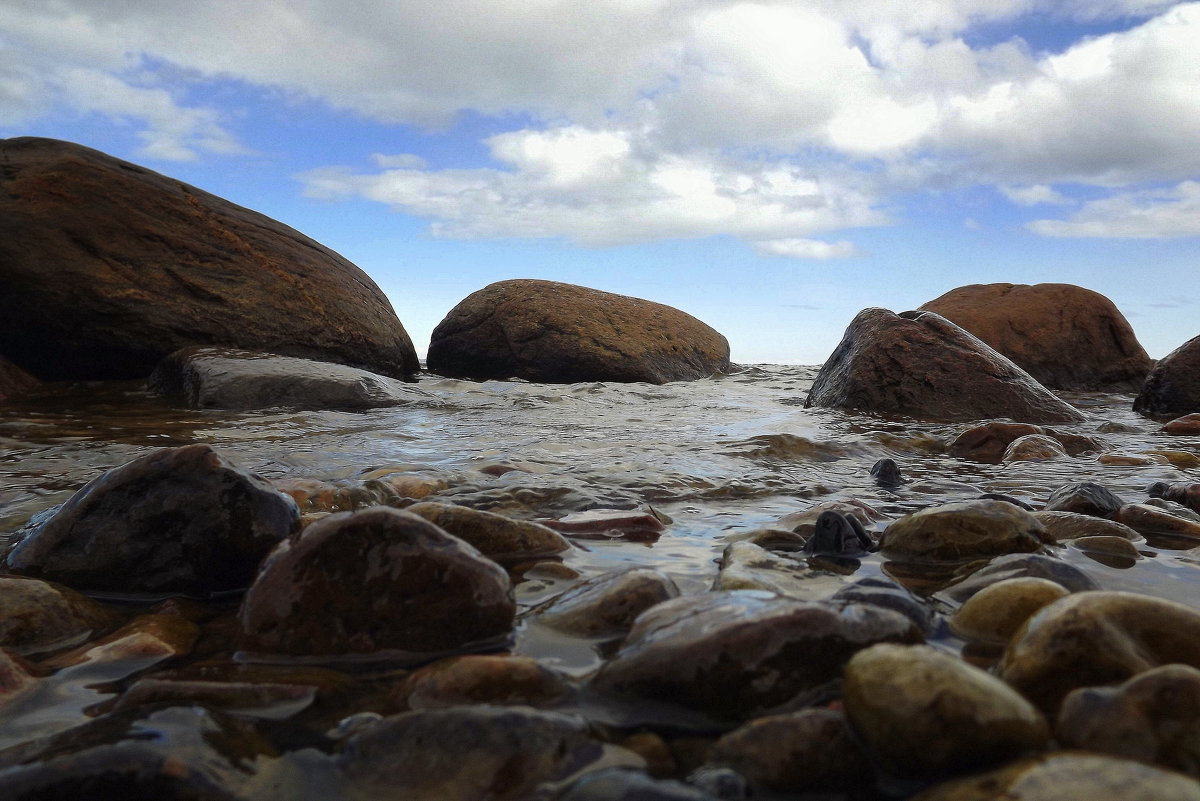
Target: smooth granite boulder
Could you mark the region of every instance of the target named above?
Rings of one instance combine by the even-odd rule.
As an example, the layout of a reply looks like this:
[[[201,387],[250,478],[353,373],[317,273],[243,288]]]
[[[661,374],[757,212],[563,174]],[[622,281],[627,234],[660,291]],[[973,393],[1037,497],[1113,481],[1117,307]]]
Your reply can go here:
[[[559,282],[519,279],[494,283],[476,292],[455,306],[433,331],[428,354],[428,370],[442,375],[478,380],[516,378],[552,383],[599,381],[660,383],[701,378],[730,369],[729,346],[724,336],[690,315],[666,305]]]
[[[1158,362],[1151,371],[1134,402],[1133,411],[1152,416],[1165,416],[1186,415],[1200,410],[1200,335],[1189,340]]]
[[[1053,283],[1030,285],[999,283],[961,286],[923,305],[920,310],[935,312],[979,338],[1049,388],[1080,391],[1137,391],[1153,363],[1141,345],[1127,320],[1107,297],[1079,286]]]
[[[347,364],[395,377],[405,377],[420,369],[414,347],[385,295],[363,271],[332,251],[279,222],[171,178],[76,144],[50,139],[25,137],[0,140],[0,353],[25,370],[44,380],[142,378],[166,355],[188,345],[221,345]]]
[[[1029,423],[1079,422],[1085,418],[1079,411],[1051,393],[1019,367],[975,337],[937,314],[919,311],[898,313],[871,307],[860,312],[850,324],[839,345],[819,371],[805,403],[806,407],[842,408],[929,420],[956,421],[1007,418]]]

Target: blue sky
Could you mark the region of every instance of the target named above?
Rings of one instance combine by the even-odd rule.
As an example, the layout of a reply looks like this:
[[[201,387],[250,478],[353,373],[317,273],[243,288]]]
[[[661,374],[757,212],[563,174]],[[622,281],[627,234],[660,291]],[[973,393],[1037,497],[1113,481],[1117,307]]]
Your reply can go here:
[[[1160,357],[1198,333],[1195,280],[1200,243],[1200,4],[1143,0],[813,0],[806,2],[695,0],[361,0],[357,3],[207,0],[9,0],[0,6],[0,136],[39,135],[72,140],[151,167],[279,219],[345,255],[380,283],[422,354],[434,326],[457,301],[490,282],[523,276],[565,281],[668,303],[697,316],[729,337],[735,361],[816,363],[825,360],[854,314],[868,305],[907,310],[962,284],[1068,282],[1101,291],[1119,306],[1152,356]]]

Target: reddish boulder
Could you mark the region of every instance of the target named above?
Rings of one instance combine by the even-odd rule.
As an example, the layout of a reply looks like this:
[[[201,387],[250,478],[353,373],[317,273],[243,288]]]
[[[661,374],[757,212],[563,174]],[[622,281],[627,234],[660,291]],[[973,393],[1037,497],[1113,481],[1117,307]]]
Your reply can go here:
[[[478,380],[516,378],[553,383],[599,381],[660,383],[701,378],[730,369],[728,341],[720,333],[690,315],[663,304],[568,284],[538,280],[521,279],[498,282],[477,291],[455,306],[433,331],[428,356],[428,369],[437,374]]]
[[[143,378],[166,355],[188,345],[222,345],[347,364],[398,378],[420,369],[412,343],[384,294],[365,273],[337,254],[279,222],[152,171],[73,143],[24,136],[0,142],[0,353],[41,379]]]
[[[1157,363],[1151,371],[1134,402],[1133,411],[1152,416],[1188,414],[1200,410],[1200,335],[1189,340]]]
[[[1085,391],[1137,391],[1153,362],[1138,342],[1129,323],[1109,299],[1093,291],[1069,284],[1020,285],[999,283],[959,287],[920,307],[936,313],[959,325],[1017,364],[1042,384],[1053,389]]]
[[[861,311],[850,324],[840,344],[818,372],[805,406],[844,408],[932,420],[962,421],[1004,417],[1031,423],[1083,421],[1083,414],[1051,393],[1020,368],[975,337],[935,313],[918,311],[896,314],[885,309],[871,308]]]

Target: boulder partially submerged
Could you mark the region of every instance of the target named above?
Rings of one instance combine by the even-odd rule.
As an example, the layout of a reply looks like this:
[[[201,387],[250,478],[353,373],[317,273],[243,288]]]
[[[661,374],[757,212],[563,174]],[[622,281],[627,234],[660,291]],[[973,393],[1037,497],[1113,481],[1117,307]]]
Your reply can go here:
[[[1200,335],[1189,340],[1158,362],[1150,373],[1134,402],[1133,410],[1146,415],[1160,416],[1188,414],[1200,410]]]

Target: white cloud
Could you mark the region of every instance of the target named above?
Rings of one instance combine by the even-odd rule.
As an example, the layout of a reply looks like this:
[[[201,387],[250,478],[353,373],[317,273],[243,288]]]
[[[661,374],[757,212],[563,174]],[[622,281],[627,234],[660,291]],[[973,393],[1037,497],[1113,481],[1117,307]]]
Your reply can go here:
[[[1002,185],[998,188],[1011,201],[1022,206],[1030,206],[1042,204],[1057,205],[1069,205],[1072,201],[1050,186],[1043,184],[1036,184],[1029,186],[1014,186]]]
[[[851,257],[858,254],[856,246],[851,242],[843,240],[831,243],[826,241],[800,238],[788,238],[784,239],[766,240],[753,243],[755,248],[761,254],[803,259],[827,260]]]
[[[1164,238],[1200,236],[1200,182],[1185,181],[1170,189],[1126,193],[1087,203],[1068,220],[1038,220],[1027,224],[1029,229],[1041,235],[1056,237],[1132,238]]]

